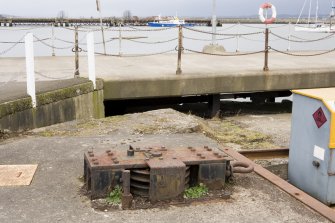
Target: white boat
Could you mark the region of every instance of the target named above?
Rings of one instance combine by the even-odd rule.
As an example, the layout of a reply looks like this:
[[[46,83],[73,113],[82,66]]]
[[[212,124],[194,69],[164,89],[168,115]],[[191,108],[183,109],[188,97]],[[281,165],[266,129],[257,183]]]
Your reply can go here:
[[[319,0],[316,0],[315,13],[315,19],[313,22],[311,18],[312,5],[313,7],[312,1],[314,0],[309,0],[309,4],[308,19],[307,24],[299,24],[301,17],[301,16],[304,11],[307,1],[308,0],[305,0],[302,9],[301,9],[299,17],[295,26],[295,31],[306,32],[328,33],[330,33],[335,32],[335,26],[332,26],[332,19],[334,16],[334,4],[332,0],[332,4],[331,11],[329,18],[329,24],[321,23],[318,20]]]
[[[181,20],[177,17],[173,17],[172,19],[162,19],[159,15],[158,17],[155,21],[151,22],[150,23],[149,21],[147,25],[151,27],[173,27],[181,25],[182,26],[194,26],[194,24],[190,23],[186,23],[185,20]]]

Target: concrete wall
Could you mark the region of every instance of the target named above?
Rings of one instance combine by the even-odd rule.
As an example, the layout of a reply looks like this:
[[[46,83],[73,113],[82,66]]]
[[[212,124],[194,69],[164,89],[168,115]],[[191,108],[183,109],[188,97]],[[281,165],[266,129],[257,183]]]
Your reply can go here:
[[[103,102],[104,98],[103,89],[103,81],[97,81],[97,90],[94,90],[91,81],[86,81],[88,82],[57,90],[38,94],[37,95],[37,108],[32,108],[30,98],[23,98],[0,104],[0,130],[20,131],[47,126],[68,121],[81,119],[100,118],[104,118],[104,107]]]

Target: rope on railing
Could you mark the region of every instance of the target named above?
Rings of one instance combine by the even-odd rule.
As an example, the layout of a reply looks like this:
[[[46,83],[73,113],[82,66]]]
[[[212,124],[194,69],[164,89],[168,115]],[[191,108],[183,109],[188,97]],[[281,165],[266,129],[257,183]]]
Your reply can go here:
[[[100,55],[114,57],[144,57],[158,55],[165,54],[170,52],[174,52],[176,50],[174,49],[172,50],[170,50],[159,52],[147,54],[107,54],[109,53],[105,54],[100,52],[95,52],[96,55]],[[83,49],[83,52],[87,52],[87,50]]]
[[[60,80],[73,78],[73,74],[71,71],[71,73],[67,75],[62,77],[59,77],[55,78],[57,77],[52,77],[42,73],[38,71],[35,71],[36,74],[42,77],[53,80]]]
[[[140,41],[132,39],[128,39],[126,38],[123,40],[127,40],[133,42],[145,44],[159,44],[171,42],[178,40],[178,38],[168,39],[170,40],[158,41],[152,42]]]
[[[245,36],[241,36],[241,38],[242,38],[249,41],[257,42],[264,43],[264,38],[263,40],[259,39],[252,39]],[[276,39],[271,39],[271,42],[279,41],[282,40],[278,38]]]
[[[304,54],[290,53],[286,51],[282,51],[271,47],[268,48],[276,52],[287,55],[291,56],[302,57],[310,57],[323,55],[331,53],[335,51],[335,49],[333,49],[322,52],[311,54]]]
[[[331,37],[335,35],[335,33],[333,33],[329,35],[316,39],[312,39],[306,40],[308,39],[302,40],[303,39],[299,40],[293,40],[279,35],[272,32],[269,33],[274,36],[283,40],[294,42],[301,43],[312,42],[323,41],[321,40],[329,39]],[[295,38],[297,37],[293,36],[291,36]]]
[[[185,48],[184,50],[194,53],[207,55],[214,56],[232,57],[239,56],[244,56],[258,54],[266,52],[264,50],[260,51],[249,52],[241,53],[240,52],[234,53],[217,54],[209,53],[202,52],[190,49]]]
[[[60,50],[64,50],[73,48],[73,45],[65,47],[54,46],[46,42],[41,39],[40,39],[36,36],[34,34],[34,38],[40,42],[44,45],[48,47]]]
[[[126,26],[128,27],[123,27],[121,30],[123,32],[151,32],[164,31],[172,29],[175,29],[176,27],[155,28],[143,29],[138,28],[131,26]],[[94,29],[90,29],[81,27],[81,30],[79,27],[78,30],[80,32],[97,32],[101,31],[101,28]],[[103,27],[104,31],[113,31],[118,32],[120,31],[120,28],[114,27]],[[65,27],[61,27],[61,28],[73,31],[75,31],[75,29],[73,28]]]
[[[223,36],[239,36],[256,35],[264,33],[262,31],[258,32],[244,33],[237,34],[221,33],[216,33],[205,31],[200,30],[191,28],[189,27],[182,27],[185,29],[196,32],[208,34],[212,35]]]
[[[0,52],[0,55],[3,55],[7,53],[13,49],[19,44],[23,42],[22,41],[25,37],[25,35],[23,35],[19,40],[13,43],[13,45],[12,45],[6,49]]]
[[[127,30],[130,31],[141,31],[141,32],[143,31],[148,32],[163,31],[169,30],[177,28],[177,26],[172,27],[156,28],[143,29],[132,26],[126,26],[131,29],[133,30]],[[115,31],[120,31],[116,29]],[[122,31],[124,31],[123,29]]]
[[[1,41],[0,43],[5,44],[11,44],[18,43],[22,44],[26,42],[22,41],[18,41],[20,42],[14,41]],[[34,42],[38,42],[52,39],[50,38],[44,38],[40,40],[34,40]]]
[[[240,25],[245,27],[257,29],[264,30],[264,27],[258,27],[250,25],[240,23]],[[282,28],[283,27],[291,25],[289,24],[282,24],[284,25],[269,26],[267,26],[267,28],[272,29]]]
[[[211,39],[207,39],[195,38],[184,36],[182,37],[185,39],[200,41],[208,41],[208,42],[213,40]],[[225,38],[218,38],[215,40],[219,41],[224,40],[235,39],[235,37],[227,37]]]

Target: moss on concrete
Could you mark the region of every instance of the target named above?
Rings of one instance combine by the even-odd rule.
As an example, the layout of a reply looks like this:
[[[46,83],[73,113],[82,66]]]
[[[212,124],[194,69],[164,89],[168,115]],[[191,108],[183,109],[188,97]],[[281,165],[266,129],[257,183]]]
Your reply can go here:
[[[91,82],[87,82],[87,83],[80,84],[65,88],[49,92],[38,94],[36,97],[38,106],[48,104],[70,98],[82,95],[82,94],[86,94],[91,92],[94,91],[93,86]]]
[[[277,147],[274,144],[271,136],[255,131],[247,129],[232,121],[224,119],[215,118],[211,120],[200,121],[200,128],[203,133],[209,137],[214,139],[222,143],[227,144],[229,143],[238,145],[242,149],[269,149]]]
[[[24,111],[24,110],[32,108],[32,103],[31,98],[23,98],[17,100],[4,103],[0,104],[0,118],[4,117],[5,116],[10,115],[16,112]]]

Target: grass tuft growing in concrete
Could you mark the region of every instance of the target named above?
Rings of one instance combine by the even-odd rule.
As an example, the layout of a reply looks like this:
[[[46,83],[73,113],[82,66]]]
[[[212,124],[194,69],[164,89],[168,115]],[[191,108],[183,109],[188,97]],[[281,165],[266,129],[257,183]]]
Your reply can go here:
[[[113,205],[119,205],[121,202],[122,188],[118,185],[112,190],[114,191],[111,191],[109,195],[106,199],[107,203]]]
[[[208,194],[208,188],[203,184],[201,183],[197,186],[191,187],[185,190],[184,193],[184,198],[187,199],[195,199],[200,198]]]

